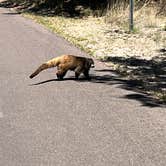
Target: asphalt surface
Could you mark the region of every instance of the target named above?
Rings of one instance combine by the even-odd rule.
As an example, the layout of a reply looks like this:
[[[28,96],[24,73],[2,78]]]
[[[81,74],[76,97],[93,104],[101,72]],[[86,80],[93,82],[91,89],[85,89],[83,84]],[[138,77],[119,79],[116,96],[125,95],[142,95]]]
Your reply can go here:
[[[100,62],[96,62],[96,69],[91,71],[92,81],[87,81],[83,80],[77,81],[73,79],[74,73],[69,72],[64,81],[57,81],[55,73],[56,69],[50,69],[41,73],[33,79],[29,79],[29,75],[42,63],[51,58],[58,55],[67,53],[85,56],[85,54],[61,38],[30,20],[24,18],[17,14],[9,12],[9,9],[0,8],[0,166],[166,166],[166,108],[154,104],[141,94],[131,90],[127,90],[127,84]]]

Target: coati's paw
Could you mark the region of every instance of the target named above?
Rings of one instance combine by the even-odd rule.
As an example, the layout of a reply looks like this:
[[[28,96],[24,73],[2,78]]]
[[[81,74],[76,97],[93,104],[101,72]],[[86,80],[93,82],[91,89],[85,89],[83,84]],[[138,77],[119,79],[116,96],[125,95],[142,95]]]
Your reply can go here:
[[[63,76],[59,74],[57,74],[56,73],[58,80],[63,80]]]

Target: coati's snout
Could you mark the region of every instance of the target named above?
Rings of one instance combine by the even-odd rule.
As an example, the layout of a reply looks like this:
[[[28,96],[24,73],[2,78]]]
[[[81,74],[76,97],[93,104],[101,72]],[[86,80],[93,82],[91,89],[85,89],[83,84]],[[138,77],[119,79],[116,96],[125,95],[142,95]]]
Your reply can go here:
[[[94,62],[92,58],[89,58],[89,62],[90,68],[94,68],[95,67]]]
[[[91,64],[91,68],[94,68],[96,66],[93,64]]]

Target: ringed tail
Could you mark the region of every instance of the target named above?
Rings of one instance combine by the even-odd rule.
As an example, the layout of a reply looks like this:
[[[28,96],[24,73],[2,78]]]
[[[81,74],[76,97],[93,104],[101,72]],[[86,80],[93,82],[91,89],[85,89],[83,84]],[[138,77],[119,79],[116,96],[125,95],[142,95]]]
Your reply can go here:
[[[36,71],[29,76],[30,79],[31,77],[31,79],[37,75],[42,71],[46,69],[51,68],[57,66],[57,62],[56,62],[55,58],[51,60],[45,63],[44,63],[41,65],[39,67]]]

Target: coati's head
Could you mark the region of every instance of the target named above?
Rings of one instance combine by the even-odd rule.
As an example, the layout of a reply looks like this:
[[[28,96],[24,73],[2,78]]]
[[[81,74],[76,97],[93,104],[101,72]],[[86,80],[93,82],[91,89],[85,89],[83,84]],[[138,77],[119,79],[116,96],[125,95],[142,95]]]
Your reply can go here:
[[[94,62],[92,58],[87,58],[86,64],[87,66],[87,68],[94,68],[95,66],[94,67]]]

